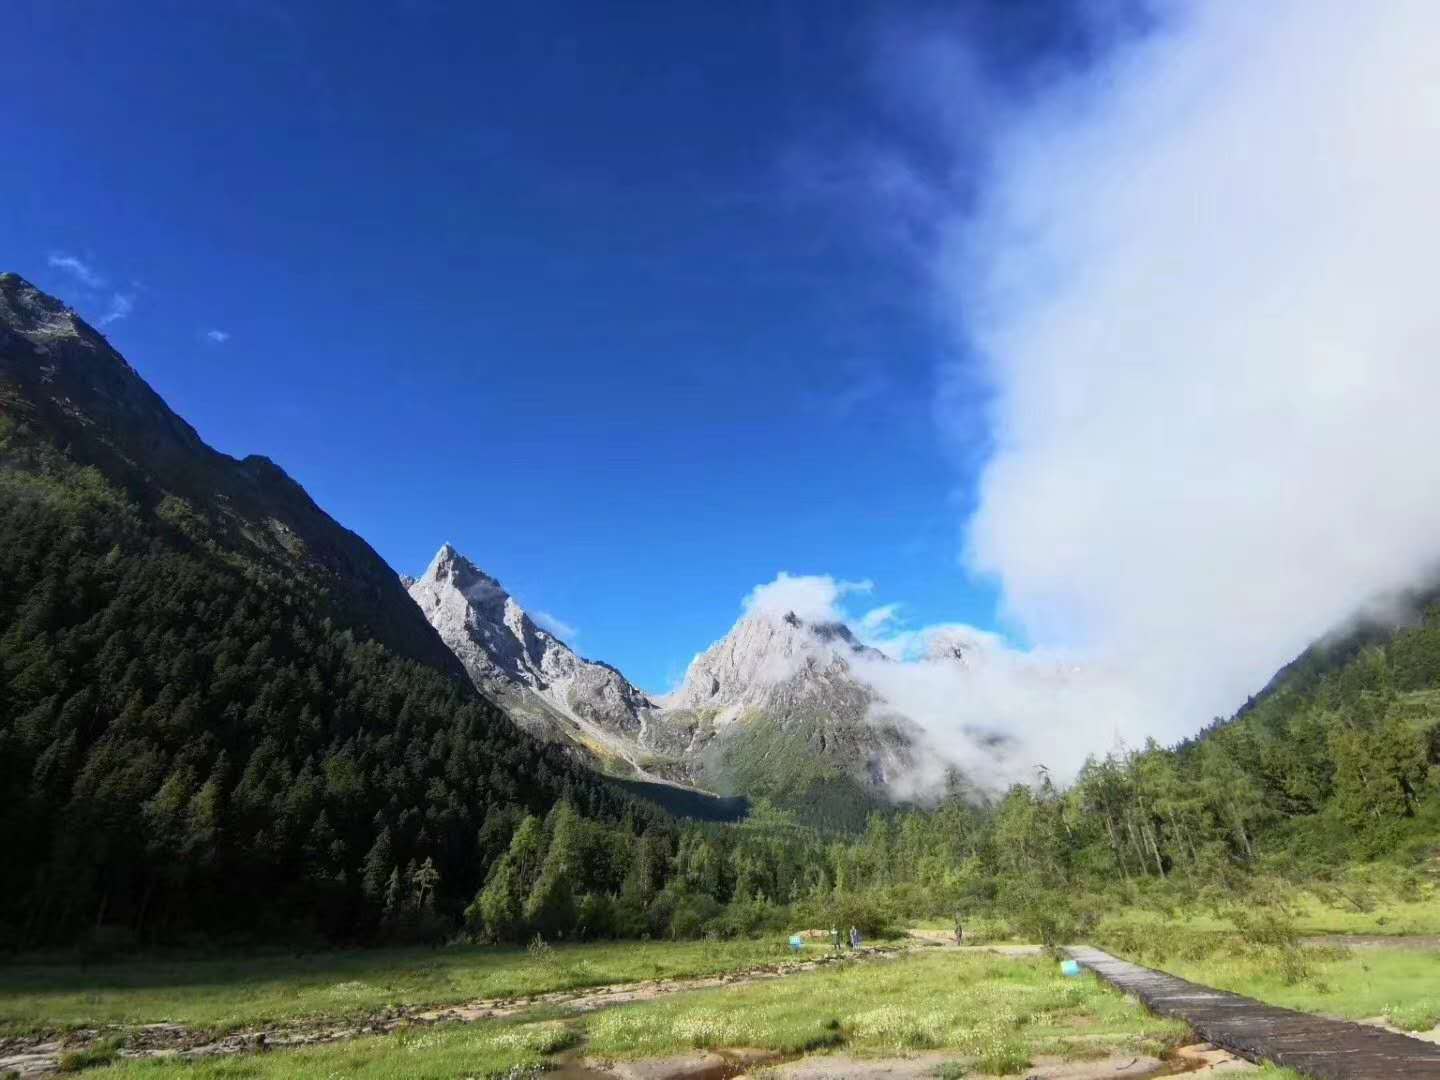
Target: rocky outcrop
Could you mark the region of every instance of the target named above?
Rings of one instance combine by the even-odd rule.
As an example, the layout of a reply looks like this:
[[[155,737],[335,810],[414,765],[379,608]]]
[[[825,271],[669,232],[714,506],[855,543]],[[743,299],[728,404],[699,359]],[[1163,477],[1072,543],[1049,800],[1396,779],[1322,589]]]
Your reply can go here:
[[[797,798],[817,785],[839,780],[879,796],[912,762],[915,728],[888,709],[856,669],[864,665],[892,663],[883,654],[859,642],[844,623],[807,621],[792,613],[750,612],[728,634],[694,659],[679,690],[662,698],[646,695],[610,665],[584,658],[536,623],[498,581],[446,543],[423,574],[409,585],[409,593],[478,687],[531,733],[566,746],[592,766],[615,775],[693,784],[722,793]]]
[[[862,665],[891,663],[882,653],[859,642],[844,623],[808,622],[793,613],[751,612],[739,621],[728,635],[695,658],[680,689],[661,701],[674,728],[689,735],[688,754],[698,760],[697,775],[715,789],[787,798],[824,779],[846,779],[876,793],[910,763],[914,728],[900,716],[892,715],[856,669]]]
[[[583,658],[553,634],[538,626],[499,582],[447,544],[440,549],[425,572],[407,587],[411,596],[482,692],[503,706],[513,719],[538,736],[564,744],[604,771],[650,779],[684,780],[689,770],[682,756],[686,742],[669,726],[656,703],[612,666]]]

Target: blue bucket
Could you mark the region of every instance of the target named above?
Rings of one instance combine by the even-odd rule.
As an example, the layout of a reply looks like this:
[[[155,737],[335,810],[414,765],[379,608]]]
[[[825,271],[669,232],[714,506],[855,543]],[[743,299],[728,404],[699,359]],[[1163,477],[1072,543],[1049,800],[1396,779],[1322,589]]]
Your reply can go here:
[[[1060,967],[1061,973],[1065,976],[1077,976],[1081,974],[1082,969],[1078,962],[1072,959],[1068,959],[1061,962]]]

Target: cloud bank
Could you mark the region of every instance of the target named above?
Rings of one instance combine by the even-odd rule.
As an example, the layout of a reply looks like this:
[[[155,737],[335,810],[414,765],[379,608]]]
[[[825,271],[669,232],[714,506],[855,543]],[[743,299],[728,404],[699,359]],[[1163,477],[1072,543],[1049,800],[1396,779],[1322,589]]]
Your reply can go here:
[[[763,613],[775,619],[791,611],[809,623],[842,623],[875,652],[860,656],[840,647],[851,674],[876,692],[875,719],[892,719],[897,712],[918,725],[914,771],[891,780],[896,795],[929,795],[939,788],[951,766],[958,766],[978,789],[997,794],[1013,783],[1033,781],[1038,765],[1061,777],[1072,776],[1089,754],[1107,751],[1133,732],[1106,726],[1100,718],[1137,717],[1140,704],[1123,672],[1078,664],[1073,656],[1045,649],[1022,651],[1010,646],[1000,635],[958,623],[911,626],[903,615],[904,604],[891,603],[858,613],[848,605],[871,590],[870,582],[845,582],[826,575],[793,576],[782,572],[774,581],[756,587],[746,600],[746,614]],[[764,679],[780,681],[794,674],[807,654],[776,656]],[[828,654],[836,645],[816,638],[812,649]],[[1079,724],[1057,722],[1079,712],[1093,721]]]
[[[1029,739],[1084,730],[1091,750],[1104,751],[1115,737],[1175,739],[1232,710],[1286,661],[1372,600],[1435,575],[1440,548],[1440,463],[1434,402],[1440,399],[1440,320],[1431,273],[1440,241],[1440,78],[1433,59],[1440,7],[1418,0],[1379,5],[1285,0],[1267,4],[1164,4],[1147,32],[1113,41],[1101,60],[991,101],[998,111],[978,160],[972,130],[949,131],[942,72],[914,67],[932,78],[917,102],[968,183],[935,182],[923,203],[934,242],[927,254],[939,311],[990,397],[991,452],[982,469],[964,556],[970,568],[999,579],[1006,614],[1043,657],[1090,674],[1061,680],[1049,696],[996,692],[983,707]],[[965,691],[951,685],[911,705],[941,739],[957,725],[925,704]]]
[[[870,592],[874,585],[869,581],[844,581],[825,575],[794,575],[781,570],[774,581],[754,587],[742,603],[746,614],[765,614],[780,617],[791,612],[804,621],[821,623],[839,621],[843,616],[840,601],[847,595]]]

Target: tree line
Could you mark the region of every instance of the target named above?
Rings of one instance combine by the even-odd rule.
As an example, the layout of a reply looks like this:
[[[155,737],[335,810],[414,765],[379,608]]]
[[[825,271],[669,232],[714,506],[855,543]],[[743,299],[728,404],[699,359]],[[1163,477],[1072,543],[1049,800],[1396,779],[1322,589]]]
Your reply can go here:
[[[1342,654],[1315,653],[1238,716],[1173,749],[1150,744],[1095,758],[1063,790],[1044,777],[986,800],[958,781],[933,804],[877,810],[859,827],[843,809],[802,818],[762,800],[738,826],[678,821],[527,737],[463,683],[356,630],[331,585],[222,540],[215,507],[120,485],[0,418],[0,833],[8,838],[4,889],[0,889],[0,946],[25,947],[71,941],[117,926],[142,942],[308,937],[336,941],[633,937],[728,935],[841,923],[872,931],[914,916],[994,911],[1042,920],[1109,889],[1224,887],[1277,864],[1309,873],[1356,859],[1416,860],[1431,851],[1440,813],[1434,769],[1440,758],[1440,612]]]

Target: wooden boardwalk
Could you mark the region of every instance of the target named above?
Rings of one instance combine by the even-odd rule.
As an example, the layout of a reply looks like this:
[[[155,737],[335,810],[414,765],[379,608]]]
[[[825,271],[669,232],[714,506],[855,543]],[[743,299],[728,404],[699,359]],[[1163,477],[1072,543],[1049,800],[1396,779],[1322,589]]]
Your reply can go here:
[[[1114,987],[1137,998],[1156,1013],[1186,1021],[1204,1040],[1254,1062],[1268,1061],[1294,1069],[1317,1080],[1440,1080],[1440,1046],[1377,1028],[1266,1005],[1253,999],[1210,988],[1118,959],[1096,948],[1072,947],[1067,954]]]

